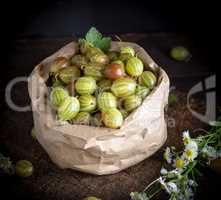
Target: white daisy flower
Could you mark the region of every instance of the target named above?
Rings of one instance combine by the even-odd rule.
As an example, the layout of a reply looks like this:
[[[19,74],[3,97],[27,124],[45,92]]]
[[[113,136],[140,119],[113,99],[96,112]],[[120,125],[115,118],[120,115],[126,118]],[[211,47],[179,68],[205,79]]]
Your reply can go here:
[[[169,190],[166,183],[165,182],[165,178],[164,180],[161,176],[158,180],[159,180],[159,184],[160,183],[162,188],[166,190],[167,193],[169,193]]]
[[[160,172],[162,175],[166,175],[168,173],[167,168],[166,170],[163,166],[160,171]]]
[[[164,158],[167,162],[169,165],[172,161],[172,154],[169,147],[167,147],[163,155]]]
[[[194,180],[190,179],[189,178],[188,183],[190,186],[197,186],[197,184]]]
[[[177,197],[177,200],[188,200],[186,199],[190,200],[194,200],[193,199],[194,194],[192,188],[191,187],[187,187],[183,190],[185,191],[180,192]]]
[[[183,170],[177,169],[173,169],[175,170],[168,171],[167,175],[165,175],[169,178],[173,179],[174,178],[178,178],[179,179],[183,176],[181,174]]]
[[[166,181],[161,177],[158,179],[160,183],[162,186],[166,185],[164,181]]]
[[[184,152],[183,157],[189,161],[193,161],[198,155],[198,146],[196,142],[192,140],[186,145]]]
[[[181,176],[180,171],[177,169],[173,169],[175,170],[172,170],[169,172],[179,177]]]
[[[217,157],[217,152],[215,148],[211,146],[205,146],[201,151],[204,157],[208,157],[214,159],[218,158]]]
[[[184,153],[185,158],[189,161],[193,161],[198,155],[198,152],[193,149],[189,148],[187,148]]]
[[[198,151],[198,146],[197,142],[196,142],[192,140],[191,140],[187,146],[188,149],[188,147],[193,149],[197,151]]]
[[[189,143],[191,140],[191,136],[190,138],[189,131],[187,130],[183,132],[183,139],[184,145],[190,144]]]
[[[169,192],[170,193],[177,193],[178,190],[177,185],[173,182],[168,182],[167,185]]]
[[[177,168],[175,169],[180,169],[185,167],[186,165],[186,163],[184,159],[182,158],[177,158],[174,160],[173,167]]]

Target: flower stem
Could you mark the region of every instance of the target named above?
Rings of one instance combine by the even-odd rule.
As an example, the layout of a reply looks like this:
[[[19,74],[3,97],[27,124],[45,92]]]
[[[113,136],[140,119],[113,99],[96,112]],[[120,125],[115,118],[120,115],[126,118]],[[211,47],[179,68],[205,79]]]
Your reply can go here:
[[[143,191],[144,192],[148,190],[152,185],[159,181],[159,178],[155,180],[148,185]]]
[[[150,196],[148,196],[150,200],[152,198],[162,190],[162,188],[160,188]]]
[[[198,162],[193,162],[192,166],[186,171],[185,171],[184,175],[188,175],[193,169],[197,163]]]
[[[155,180],[148,185],[148,186],[142,191],[146,193],[149,199],[150,199],[152,198],[162,190],[162,188],[158,186],[156,188],[156,185],[154,184],[159,183],[160,185],[159,179],[161,178],[159,178]]]

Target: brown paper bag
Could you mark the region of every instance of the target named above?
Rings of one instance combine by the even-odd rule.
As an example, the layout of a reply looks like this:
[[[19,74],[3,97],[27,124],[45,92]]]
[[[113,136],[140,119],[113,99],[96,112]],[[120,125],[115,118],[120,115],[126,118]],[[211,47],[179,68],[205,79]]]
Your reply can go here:
[[[134,165],[147,158],[159,149],[165,142],[167,135],[167,130],[164,115],[164,108],[167,103],[169,90],[169,80],[167,75],[151,58],[139,45],[132,43],[116,42],[112,42],[112,49],[117,50],[122,46],[132,46],[144,63],[146,68],[152,69],[158,76],[158,80],[157,85],[146,98],[143,102],[141,106],[131,113],[125,120],[121,129],[113,129],[102,127],[97,127],[82,125],[72,125],[66,122],[62,123],[56,120],[55,114],[48,101],[48,89],[45,83],[48,77],[49,63],[54,60],[57,56],[64,56],[68,58],[74,55],[77,47],[77,43],[73,42],[67,45],[51,56],[47,58],[35,67],[29,78],[29,92],[32,104],[34,123],[34,127],[36,131],[36,137],[45,150],[46,150],[53,162],[62,168],[69,168],[97,175],[110,174],[116,173],[124,169]]]

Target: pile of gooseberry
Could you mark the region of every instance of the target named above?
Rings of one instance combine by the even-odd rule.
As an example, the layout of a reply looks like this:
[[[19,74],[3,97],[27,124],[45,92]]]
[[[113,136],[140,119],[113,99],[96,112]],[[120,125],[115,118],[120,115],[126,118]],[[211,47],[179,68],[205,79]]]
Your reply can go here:
[[[120,49],[120,51],[108,51],[106,54],[85,40],[78,43],[79,49],[77,53],[69,59],[62,57],[58,57],[50,64],[50,78],[49,78],[51,86],[50,93],[50,102],[52,107],[56,110],[58,120],[65,121],[74,124],[79,124],[95,126],[104,126],[110,128],[120,128],[122,125],[125,118],[133,111],[141,105],[143,101],[156,84],[157,80],[156,76],[151,70],[144,70],[144,64],[140,58],[135,54],[135,50],[131,47],[127,46]]]

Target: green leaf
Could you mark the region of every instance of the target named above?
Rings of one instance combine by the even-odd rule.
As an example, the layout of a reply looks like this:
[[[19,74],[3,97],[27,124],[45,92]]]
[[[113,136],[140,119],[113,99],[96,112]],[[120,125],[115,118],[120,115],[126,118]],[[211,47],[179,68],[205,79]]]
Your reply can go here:
[[[94,27],[92,27],[87,33],[85,37],[86,41],[95,47],[99,48],[100,49],[104,52],[106,52],[110,49],[111,39],[110,37],[102,37],[102,34]],[[80,39],[79,42],[82,42]]]
[[[97,41],[101,40],[102,39],[102,35],[95,27],[91,27],[89,31],[87,33],[85,37],[87,41],[93,44]]]
[[[101,49],[103,52],[106,52],[110,49],[111,39],[110,37],[104,37],[100,40],[95,41],[94,46]]]

